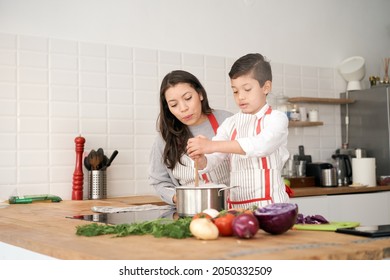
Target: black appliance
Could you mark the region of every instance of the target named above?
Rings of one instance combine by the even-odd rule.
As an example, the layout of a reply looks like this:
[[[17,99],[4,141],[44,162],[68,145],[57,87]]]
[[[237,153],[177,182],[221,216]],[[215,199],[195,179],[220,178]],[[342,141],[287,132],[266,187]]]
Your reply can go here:
[[[323,169],[329,169],[333,168],[333,165],[329,163],[321,162],[315,162],[313,163],[307,163],[306,166],[306,176],[311,177],[309,176],[313,176],[315,179],[315,185],[319,187],[321,186],[321,182],[322,172]]]

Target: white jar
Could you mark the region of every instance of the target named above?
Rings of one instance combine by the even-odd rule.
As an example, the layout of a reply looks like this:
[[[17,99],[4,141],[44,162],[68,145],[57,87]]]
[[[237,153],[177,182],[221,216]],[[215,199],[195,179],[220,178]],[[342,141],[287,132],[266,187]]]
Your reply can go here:
[[[317,122],[318,120],[318,111],[316,109],[313,109],[309,110],[309,121],[312,122]]]
[[[305,107],[299,107],[300,116],[300,120],[303,121],[307,121],[307,112]]]

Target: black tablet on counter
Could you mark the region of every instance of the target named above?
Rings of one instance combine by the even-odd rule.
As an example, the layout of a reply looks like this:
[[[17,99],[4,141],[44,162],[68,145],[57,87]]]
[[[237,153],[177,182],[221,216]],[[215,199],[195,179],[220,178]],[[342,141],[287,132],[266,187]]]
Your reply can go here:
[[[387,225],[381,225],[365,226],[361,226],[353,228],[338,228],[335,232],[342,233],[356,235],[367,237],[381,237],[390,236],[390,224],[385,224]]]

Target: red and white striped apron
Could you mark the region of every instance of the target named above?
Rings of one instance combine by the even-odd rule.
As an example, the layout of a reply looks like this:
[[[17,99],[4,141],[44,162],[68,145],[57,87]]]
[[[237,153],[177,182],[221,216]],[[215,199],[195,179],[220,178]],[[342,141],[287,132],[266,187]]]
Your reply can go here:
[[[176,164],[176,165],[172,172],[174,176],[178,181],[180,185],[194,185],[195,181],[194,171],[195,172],[193,161],[189,156],[183,155],[181,159],[182,164]],[[227,159],[222,162],[218,167],[209,172],[202,174],[199,178],[199,183],[203,184],[211,182],[219,184],[224,184],[229,186],[229,177],[230,179],[229,170],[229,160]],[[219,126],[218,121],[212,113],[207,116],[209,121],[215,133],[215,135]]]
[[[259,158],[255,157],[247,157],[236,154],[231,154],[231,176],[230,180],[231,186],[239,186],[230,190],[229,196],[227,202],[229,208],[250,208],[253,206],[261,207],[276,202],[287,202],[289,198],[286,192],[286,188],[281,173],[280,166],[283,166],[278,150],[268,156]],[[240,114],[235,126],[231,131],[231,140],[239,138],[254,136],[260,133],[264,127],[267,117],[273,112],[270,106],[265,114],[258,120],[256,115],[246,114]]]

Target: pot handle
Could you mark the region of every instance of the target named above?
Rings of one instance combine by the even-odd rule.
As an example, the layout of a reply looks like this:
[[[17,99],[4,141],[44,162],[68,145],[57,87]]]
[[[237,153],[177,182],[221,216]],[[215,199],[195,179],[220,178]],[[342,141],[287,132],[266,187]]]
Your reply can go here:
[[[218,191],[218,196],[221,196],[221,191],[223,191],[234,188],[239,187],[237,186],[229,186],[231,187],[226,187],[222,188],[219,190]]]

